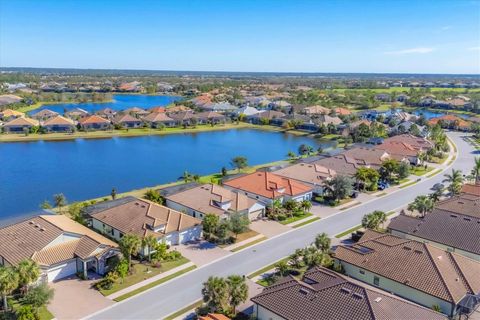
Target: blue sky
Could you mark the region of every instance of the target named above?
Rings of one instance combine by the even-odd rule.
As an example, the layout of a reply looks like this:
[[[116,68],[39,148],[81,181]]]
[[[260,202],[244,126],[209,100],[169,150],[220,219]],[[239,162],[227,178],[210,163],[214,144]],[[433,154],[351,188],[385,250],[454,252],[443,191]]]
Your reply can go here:
[[[174,70],[305,72],[452,73],[480,73],[480,1],[464,0],[366,1],[350,0],[213,0],[131,1],[9,0],[0,0],[0,66],[141,69]]]

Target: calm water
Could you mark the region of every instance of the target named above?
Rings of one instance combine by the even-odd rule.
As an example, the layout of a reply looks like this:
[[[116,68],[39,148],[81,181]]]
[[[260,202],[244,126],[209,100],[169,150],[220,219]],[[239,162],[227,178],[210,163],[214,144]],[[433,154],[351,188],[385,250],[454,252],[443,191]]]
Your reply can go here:
[[[72,103],[43,105],[43,106],[31,112],[33,114],[44,109],[48,109],[63,114],[65,110],[70,110],[78,107],[90,112],[94,112],[106,108],[110,108],[118,111],[133,107],[139,107],[145,109],[151,108],[157,106],[164,106],[179,100],[183,97],[175,96],[149,95],[143,95],[123,94],[121,95],[113,95],[113,101],[105,103]]]
[[[0,143],[0,219],[9,217],[38,209],[40,203],[47,199],[51,200],[53,193],[64,193],[69,201],[76,201],[108,195],[113,187],[122,192],[177,180],[184,170],[201,175],[219,172],[222,166],[231,167],[229,163],[231,158],[241,155],[248,158],[249,164],[253,165],[285,159],[288,151],[296,151],[303,142],[317,148],[318,144],[314,139],[287,134],[246,129],[185,134],[92,140],[82,139],[58,142],[49,142],[45,141],[18,143]]]

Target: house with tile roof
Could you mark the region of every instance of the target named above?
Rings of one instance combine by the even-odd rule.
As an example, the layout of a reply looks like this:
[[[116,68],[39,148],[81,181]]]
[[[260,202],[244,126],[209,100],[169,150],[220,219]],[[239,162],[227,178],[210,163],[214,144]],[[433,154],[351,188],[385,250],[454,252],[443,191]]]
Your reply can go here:
[[[39,126],[39,121],[37,120],[25,117],[19,117],[11,120],[5,123],[2,128],[4,133],[13,133],[20,134],[25,132],[25,130],[29,131],[34,127]]]
[[[274,173],[261,171],[258,171],[253,173],[234,178],[223,182],[223,186],[229,189],[238,191],[243,193],[249,197],[257,200],[267,205],[269,205],[275,200],[282,202],[289,200],[300,201],[312,199],[313,189],[311,186],[289,178],[283,177]]]
[[[355,159],[348,157],[344,154],[340,153],[329,157],[324,157],[320,159],[313,161],[312,164],[320,165],[334,171],[338,175],[353,177],[359,167],[361,167],[362,163],[358,163]]]
[[[414,320],[420,319],[439,320],[448,318],[428,308],[422,307],[398,297],[368,286],[362,285],[338,273],[323,267],[315,267],[305,272],[302,281],[290,276],[269,287],[265,288],[262,292],[251,299],[254,304],[254,310],[253,315],[260,320],[303,320],[307,319],[364,320],[380,320],[391,319]]]
[[[117,113],[116,111],[110,108],[104,108],[94,113],[104,118],[110,119],[114,117]]]
[[[192,111],[182,111],[180,112],[172,113],[168,113],[168,116],[174,120],[175,120],[176,125],[190,125],[191,122],[195,115]]]
[[[207,214],[214,214],[223,219],[228,217],[231,213],[239,213],[249,217],[250,221],[264,217],[265,211],[265,205],[259,201],[249,197],[240,192],[228,189],[215,184],[202,184],[204,185],[195,186],[186,190],[183,190],[165,197],[167,207],[171,208],[178,211],[184,212],[194,217],[201,219]]]
[[[308,115],[326,115],[330,114],[331,110],[331,109],[319,105],[315,105],[313,106],[305,107],[302,112]]]
[[[134,234],[142,238],[150,235],[156,238],[159,242],[163,241],[170,245],[176,245],[181,244],[201,238],[202,230],[201,221],[191,216],[161,205],[142,199],[131,196],[109,201],[101,202],[85,208],[85,212],[91,222],[93,228],[103,234],[118,241],[126,234]],[[142,254],[145,254],[146,248],[143,248]]]
[[[128,113],[118,113],[113,119],[113,123],[123,128],[138,128],[143,126],[143,121],[135,117]]]
[[[334,108],[334,110],[337,115],[348,116],[352,114],[352,112],[350,110],[345,108],[337,107],[338,108]]]
[[[47,109],[43,109],[30,116],[34,119],[35,119],[39,121],[44,121],[57,116],[60,113]]]
[[[470,122],[467,121],[457,116],[450,114],[448,114],[443,116],[430,119],[428,122],[432,126],[440,123],[442,127],[443,127],[464,131],[468,131],[470,128]]]
[[[63,215],[38,215],[4,227],[0,229],[0,264],[14,266],[24,259],[31,259],[39,264],[43,280],[49,282],[64,278],[80,272],[87,276],[87,272],[92,271],[102,275],[108,272],[108,261],[119,254],[116,243]]]
[[[257,124],[263,124],[264,122],[269,123],[272,119],[283,118],[285,115],[285,113],[273,110],[266,110],[246,117],[246,121],[250,123]]]
[[[7,121],[14,119],[14,118],[23,117],[25,116],[25,113],[10,109],[0,110],[0,119]]]
[[[457,315],[465,301],[471,299],[480,294],[480,262],[453,252],[449,252],[429,244],[368,230],[358,242],[352,245],[341,245],[336,248],[334,257],[337,265],[341,265],[346,275],[367,283],[429,308],[437,305],[443,313],[449,316]]]
[[[86,131],[93,130],[107,130],[112,128],[111,122],[108,120],[97,115],[93,115],[80,119],[78,122],[80,128]]]
[[[227,119],[225,115],[212,111],[205,111],[207,112],[202,112],[194,114],[193,116],[197,121],[198,124],[202,124],[213,123],[217,124],[220,123],[225,123]]]
[[[122,113],[129,114],[136,116],[144,116],[150,113],[147,111],[141,108],[137,107],[131,107],[133,108],[129,108],[122,111],[124,112]]]
[[[335,170],[328,168],[318,164],[312,163],[304,163],[302,162],[282,168],[278,170],[274,171],[275,174],[283,177],[293,179],[302,183],[309,185],[313,188],[313,193],[320,195],[323,194],[325,185],[327,181],[333,178],[336,174]]]
[[[158,128],[163,125],[163,126],[168,127],[173,127],[176,125],[176,121],[170,117],[165,113],[159,112],[153,112],[142,118],[144,119],[142,120],[147,123],[150,127],[154,128]]]
[[[468,194],[480,197],[480,181],[479,181],[475,183],[467,183],[462,186],[461,193]]]
[[[66,118],[60,115],[51,118],[47,120],[42,123],[42,127],[46,129],[47,132],[72,132],[76,129],[74,121],[68,118]]]
[[[415,165],[419,164],[418,155],[421,152],[426,152],[432,148],[433,148],[433,143],[426,139],[421,137],[417,137],[410,134],[403,134],[401,135],[393,136],[384,140],[381,144],[375,146],[377,147],[375,148],[384,150],[389,153],[392,158],[401,161],[407,161],[412,164]]]
[[[376,169],[380,168],[383,162],[391,158],[388,152],[384,150],[375,148],[361,147],[354,147],[343,152],[343,155],[348,158],[352,160],[359,165],[369,167]]]
[[[89,112],[81,108],[73,108],[75,109],[68,110],[64,115],[69,118],[76,120],[82,118],[87,117],[89,116]]]

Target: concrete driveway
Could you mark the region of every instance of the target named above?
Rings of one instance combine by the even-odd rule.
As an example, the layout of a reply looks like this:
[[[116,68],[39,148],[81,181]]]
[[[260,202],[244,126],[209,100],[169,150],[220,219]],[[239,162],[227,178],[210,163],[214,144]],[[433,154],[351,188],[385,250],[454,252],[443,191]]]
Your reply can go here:
[[[196,241],[186,244],[175,246],[171,249],[178,251],[185,257],[191,261],[199,267],[206,264],[225,256],[229,254],[229,252],[222,249],[216,245],[206,241]]]
[[[256,220],[251,223],[249,227],[250,229],[262,234],[268,238],[270,238],[274,236],[285,232],[291,229],[290,227],[281,224],[275,221],[264,219],[266,220]]]
[[[50,286],[55,289],[54,298],[48,306],[48,309],[52,312],[56,319],[62,320],[79,319],[105,308],[115,303],[114,301],[106,298],[90,286],[98,280],[86,280],[84,281],[75,276],[51,283]]]

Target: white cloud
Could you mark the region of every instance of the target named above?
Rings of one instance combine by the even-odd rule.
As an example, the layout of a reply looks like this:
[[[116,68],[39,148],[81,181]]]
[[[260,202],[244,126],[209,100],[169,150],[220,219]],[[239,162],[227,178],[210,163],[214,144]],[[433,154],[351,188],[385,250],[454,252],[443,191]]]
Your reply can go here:
[[[434,48],[426,47],[416,47],[418,48],[402,49],[404,50],[388,51],[383,53],[388,54],[395,55],[414,54],[424,54],[429,53],[435,51],[435,49]]]
[[[471,47],[467,49],[470,51],[480,51],[480,46],[475,46],[477,47]]]
[[[448,30],[452,28],[452,26],[449,25],[441,27],[441,30],[446,31],[444,30]]]

